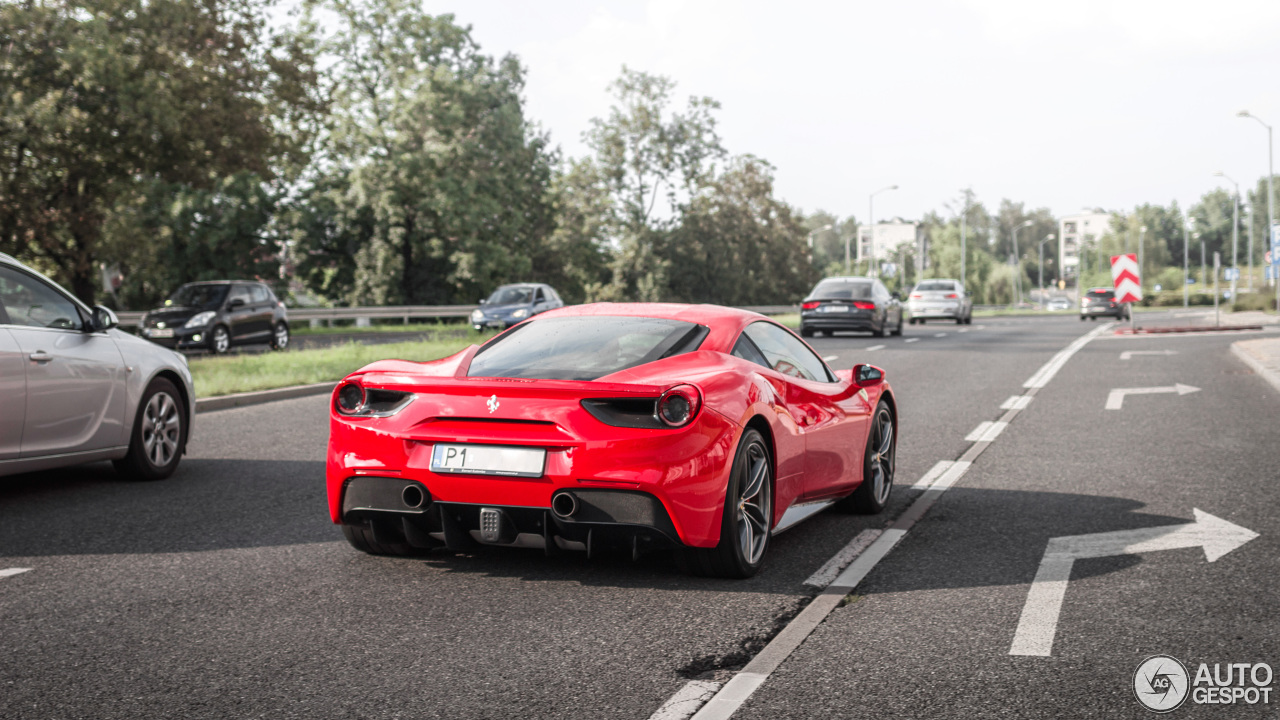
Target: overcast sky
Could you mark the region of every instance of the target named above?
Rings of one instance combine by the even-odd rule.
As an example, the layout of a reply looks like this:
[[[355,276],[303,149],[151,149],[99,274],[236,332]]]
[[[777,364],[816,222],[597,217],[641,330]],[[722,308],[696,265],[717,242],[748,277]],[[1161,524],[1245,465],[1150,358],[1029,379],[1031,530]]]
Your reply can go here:
[[[1246,108],[1273,124],[1280,124],[1280,0],[1076,0],[1054,3],[1025,0],[934,0],[926,2],[758,2],[743,0],[537,0],[424,1],[428,13],[453,13],[489,54],[516,53],[528,69],[527,111],[569,155],[585,155],[580,133],[611,104],[606,87],[624,65],[675,79],[681,105],[689,94],[707,95],[721,101],[720,130],[729,152],[762,156],[777,168],[777,193],[792,205],[867,218],[869,192],[894,183],[901,189],[876,197],[876,217],[916,217],[954,202],[968,186],[993,211],[1004,196],[1066,215],[1089,205],[1125,211],[1142,202],[1185,204],[1225,181],[1210,174],[1221,169],[1246,187],[1266,175],[1266,131],[1254,121],[1235,117]]]

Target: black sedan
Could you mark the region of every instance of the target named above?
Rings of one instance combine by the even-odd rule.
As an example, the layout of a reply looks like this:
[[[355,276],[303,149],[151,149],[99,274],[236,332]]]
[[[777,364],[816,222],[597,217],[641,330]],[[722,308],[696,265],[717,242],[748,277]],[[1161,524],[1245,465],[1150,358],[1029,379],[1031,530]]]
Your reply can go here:
[[[268,344],[275,350],[284,350],[289,343],[290,333],[285,307],[266,284],[248,281],[209,281],[184,284],[166,300],[164,306],[146,313],[140,324],[140,336],[163,346],[179,350],[205,349],[216,354],[226,353],[233,345]]]
[[[1080,315],[1081,322],[1089,318],[1096,320],[1099,316],[1112,317],[1120,320],[1128,319],[1130,311],[1128,305],[1116,302],[1113,288],[1095,287],[1081,298]]]
[[[819,282],[802,303],[800,332],[803,337],[812,337],[816,331],[830,337],[835,331],[868,331],[878,338],[888,334],[901,335],[903,326],[903,308],[901,302],[878,279],[866,277],[831,277]]]

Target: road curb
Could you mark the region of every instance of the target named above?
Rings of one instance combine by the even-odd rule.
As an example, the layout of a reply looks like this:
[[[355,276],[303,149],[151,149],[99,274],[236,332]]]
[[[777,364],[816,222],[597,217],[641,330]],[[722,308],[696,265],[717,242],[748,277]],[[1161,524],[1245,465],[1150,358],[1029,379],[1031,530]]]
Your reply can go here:
[[[1256,355],[1248,349],[1241,346],[1247,343],[1253,343],[1258,341],[1242,341],[1231,344],[1231,350],[1236,356],[1276,389],[1280,393],[1280,371],[1269,367]]]
[[[280,400],[325,394],[332,391],[337,382],[325,382],[313,384],[287,387],[261,391],[248,392],[207,398],[197,398],[196,403],[196,413],[253,405]]]

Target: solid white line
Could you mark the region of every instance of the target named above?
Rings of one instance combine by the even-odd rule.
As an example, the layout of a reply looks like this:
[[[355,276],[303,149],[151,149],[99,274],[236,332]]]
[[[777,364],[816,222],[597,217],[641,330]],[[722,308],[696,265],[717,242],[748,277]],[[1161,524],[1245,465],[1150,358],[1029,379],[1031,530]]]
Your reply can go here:
[[[865,529],[859,533],[843,548],[833,556],[808,578],[803,584],[824,589],[835,579],[840,572],[872,543],[883,531],[879,529]]]
[[[937,333],[933,336],[936,338],[946,337],[948,333],[943,332],[941,333]]]
[[[887,346],[883,345],[877,345],[866,348],[866,351],[874,351],[883,349]]]
[[[910,343],[917,342],[921,339],[919,338],[909,338],[905,340],[906,343]]]
[[[927,488],[939,477],[954,464],[954,461],[939,461],[923,476],[910,488],[923,490]]]
[[[694,720],[727,720],[750,696],[767,679],[768,674],[742,672],[737,674],[705,705],[693,716]]]
[[[1042,388],[1050,381],[1067,361],[1090,341],[1111,328],[1114,323],[1106,323],[1079,338],[1064,349],[1060,351],[1043,366],[1028,380],[1024,383],[1023,388]]]
[[[822,359],[827,362],[835,361],[838,357],[838,355],[830,355],[828,356],[824,356]]]
[[[1000,409],[1007,410],[1021,410],[1026,408],[1033,398],[1029,396],[1022,395],[1018,396],[1012,396],[1005,401],[1000,407]]]
[[[1050,656],[1059,616],[1063,603],[1074,560],[1070,557],[1058,558],[1047,557],[1042,560],[1027,597],[1009,654],[1024,656]]]
[[[28,572],[32,569],[30,568],[9,568],[0,570],[0,578],[4,578],[23,573]]]
[[[649,720],[684,720],[692,715],[719,690],[721,684],[717,682],[692,680],[687,683],[655,712],[650,716]]]

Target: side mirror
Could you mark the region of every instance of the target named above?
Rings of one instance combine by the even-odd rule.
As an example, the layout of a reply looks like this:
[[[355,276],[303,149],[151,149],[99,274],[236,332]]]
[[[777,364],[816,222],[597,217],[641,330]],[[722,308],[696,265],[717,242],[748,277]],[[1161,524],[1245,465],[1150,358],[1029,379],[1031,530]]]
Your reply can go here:
[[[867,364],[859,364],[854,366],[853,371],[853,378],[855,383],[861,387],[867,387],[879,384],[883,379],[883,371],[875,366]]]
[[[230,309],[241,307],[245,305],[245,301],[241,298],[235,298],[230,300],[227,306],[229,310]]]
[[[93,307],[92,318],[93,331],[100,332],[108,330],[118,326],[119,322],[115,313],[108,308],[101,305]]]

